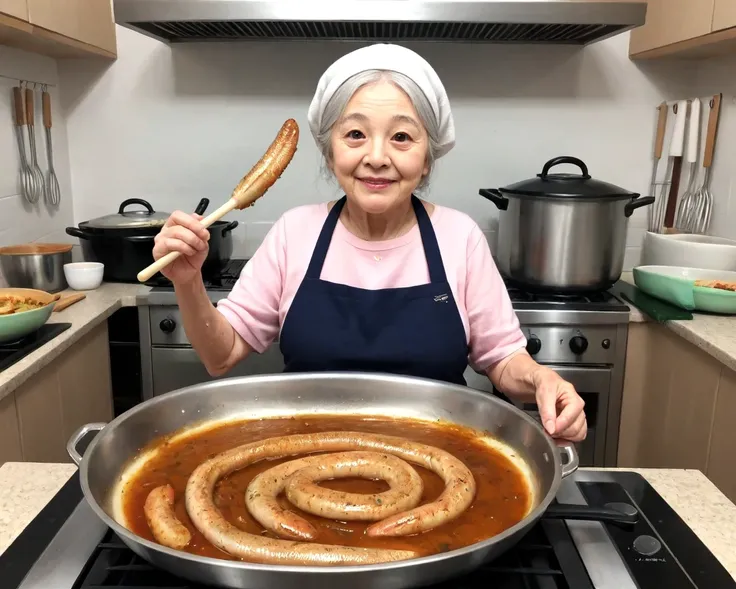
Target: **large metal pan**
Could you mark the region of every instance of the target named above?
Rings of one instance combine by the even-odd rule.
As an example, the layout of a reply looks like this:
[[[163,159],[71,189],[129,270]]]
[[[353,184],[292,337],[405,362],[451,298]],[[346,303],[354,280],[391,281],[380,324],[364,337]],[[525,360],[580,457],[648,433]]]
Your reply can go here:
[[[534,419],[512,405],[485,393],[470,388],[428,380],[393,375],[354,373],[311,373],[274,375],[225,379],[193,386],[153,398],[131,409],[108,424],[87,424],[74,433],[67,447],[71,457],[80,467],[80,481],[85,496],[94,511],[134,552],[154,565],[193,581],[237,589],[276,587],[280,589],[323,589],[328,586],[353,589],[403,589],[431,584],[468,572],[512,547],[542,515],[551,513],[550,505],[563,478],[576,470],[579,461],[572,444],[557,445]],[[121,472],[143,447],[161,436],[206,421],[240,418],[255,418],[316,413],[364,414],[414,417],[452,422],[487,431],[515,451],[528,465],[535,501],[533,508],[525,519],[495,537],[461,549],[408,561],[363,566],[307,567],[264,565],[202,557],[170,549],[137,536],[116,522],[113,516],[112,501]],[[90,430],[100,430],[81,458],[76,449],[78,443]],[[569,519],[574,516],[568,509],[563,515]],[[563,465],[560,454],[568,456]]]

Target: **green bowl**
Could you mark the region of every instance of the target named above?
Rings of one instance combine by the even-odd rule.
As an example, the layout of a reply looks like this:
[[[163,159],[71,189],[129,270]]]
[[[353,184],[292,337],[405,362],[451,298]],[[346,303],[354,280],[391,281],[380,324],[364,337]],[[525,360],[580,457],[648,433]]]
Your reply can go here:
[[[45,324],[53,311],[58,296],[53,296],[46,292],[33,289],[6,288],[0,290],[0,297],[12,295],[17,296],[29,296],[44,304],[44,306],[36,309],[5,315],[0,315],[0,344],[13,342],[19,340],[35,331]]]
[[[704,287],[695,287],[695,280],[720,280],[728,282],[736,282],[736,272],[669,266],[640,266],[633,269],[634,280],[637,287],[644,292],[681,308],[691,311],[702,311],[728,315],[736,314],[736,292]]]

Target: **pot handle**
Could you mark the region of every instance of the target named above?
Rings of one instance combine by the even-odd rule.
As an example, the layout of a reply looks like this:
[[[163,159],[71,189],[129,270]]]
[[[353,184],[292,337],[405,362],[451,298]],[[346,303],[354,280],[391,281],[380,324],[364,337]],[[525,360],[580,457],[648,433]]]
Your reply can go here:
[[[75,464],[79,466],[82,460],[82,455],[78,452],[77,447],[78,443],[90,432],[94,431],[99,432],[108,424],[101,422],[95,422],[86,424],[78,428],[72,435],[67,443],[66,448],[68,454]]]
[[[638,198],[638,194],[632,198],[632,200],[625,205],[624,211],[627,218],[631,216],[636,209],[645,206],[649,205],[655,202],[655,197],[647,196],[649,197]]]
[[[150,215],[155,212],[153,208],[150,203],[142,199],[136,198],[130,198],[122,202],[118,210],[118,214],[123,214],[126,207],[132,204],[138,204],[145,207]]]
[[[614,508],[596,507],[585,505],[575,505],[554,503],[549,506],[542,516],[545,518],[575,520],[592,521],[598,521],[628,526],[638,523],[639,515],[638,510],[632,506],[632,510],[629,512],[620,511]]]
[[[208,198],[202,198],[195,209],[195,214],[202,215],[203,215],[208,206],[210,202]]]
[[[68,235],[77,237],[81,239],[89,239],[88,234],[81,229],[76,227],[67,227],[65,231]]]
[[[557,442],[561,456],[567,456],[567,462],[562,461],[561,472],[561,476],[563,479],[569,476],[579,469],[579,458],[575,447],[572,442],[560,441]]]
[[[582,171],[581,177],[586,180],[591,178],[588,171],[587,165],[581,160],[575,157],[569,156],[559,156],[548,161],[543,167],[542,173],[537,175],[541,178],[546,178],[551,168],[557,165],[565,163],[576,165]]]
[[[223,228],[222,232],[222,236],[224,236],[228,233],[232,231],[238,226],[239,223],[236,219],[235,221],[231,221],[227,226]]]
[[[496,205],[498,209],[503,211],[507,210],[509,202],[507,198],[503,196],[499,190],[495,189],[480,189],[479,194],[492,202]]]

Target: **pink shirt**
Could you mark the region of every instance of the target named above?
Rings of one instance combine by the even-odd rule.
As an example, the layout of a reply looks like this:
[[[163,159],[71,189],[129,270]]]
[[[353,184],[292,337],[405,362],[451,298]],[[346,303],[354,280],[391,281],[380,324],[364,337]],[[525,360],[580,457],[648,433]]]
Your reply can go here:
[[[484,235],[475,222],[465,214],[450,208],[435,205],[431,220],[439,245],[447,277],[458,307],[468,342],[470,367],[480,372],[525,346],[526,341]],[[238,281],[226,299],[219,301],[217,308],[250,346],[259,353],[263,352],[279,335],[289,308],[304,277],[319,234],[328,213],[327,202],[297,207],[286,212],[274,225],[255,254],[245,266]],[[429,283],[428,270],[418,225],[399,238],[383,241],[365,241],[356,237],[338,221],[323,267],[320,279],[365,289],[398,288]]]

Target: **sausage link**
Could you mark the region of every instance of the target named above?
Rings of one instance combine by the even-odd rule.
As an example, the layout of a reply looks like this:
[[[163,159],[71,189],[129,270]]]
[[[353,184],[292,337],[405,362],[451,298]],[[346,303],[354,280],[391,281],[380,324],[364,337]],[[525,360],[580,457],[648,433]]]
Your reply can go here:
[[[231,197],[238,202],[237,208],[241,210],[250,206],[268,190],[281,176],[296,152],[299,136],[299,127],[295,119],[288,119],[282,126],[276,137],[262,157],[243,178],[234,190]]]
[[[173,488],[168,484],[154,489],[148,494],[144,506],[144,513],[148,524],[155,539],[164,546],[181,550],[191,542],[191,533],[179,520],[174,511],[174,500],[175,496]]]
[[[314,540],[317,536],[317,530],[305,519],[293,512],[282,508],[276,499],[283,491],[290,476],[297,471],[312,464],[320,457],[316,456],[292,460],[276,466],[254,477],[249,484],[246,491],[246,506],[251,515],[265,528],[282,537],[295,540]]]
[[[314,456],[285,462],[255,476],[246,490],[246,505],[252,516],[267,529],[282,537],[297,540],[314,540],[317,536],[317,531],[308,521],[291,511],[282,508],[276,498],[286,490],[287,497],[292,504],[309,513],[342,521],[357,520],[376,521],[413,507],[419,503],[423,490],[422,479],[411,466],[392,455],[369,452],[344,452],[335,454]],[[387,481],[392,488],[386,493],[368,494],[345,493],[323,488],[312,482],[339,477],[377,478]]]
[[[375,452],[345,452],[318,457],[314,464],[298,470],[289,479],[285,487],[285,493],[290,502],[305,512],[322,517],[345,521],[377,521],[415,507],[419,504],[424,488],[423,481],[414,468],[394,455]],[[346,477],[373,478],[386,481],[391,487],[389,491],[371,494],[341,492],[321,487],[315,483],[323,480]]]
[[[327,566],[341,564],[366,564],[408,559],[417,556],[413,551],[370,549],[296,542],[262,537],[244,532],[227,522],[214,504],[213,491],[217,481],[228,474],[263,459],[318,452],[344,452],[358,448],[393,454],[434,471],[446,481],[446,488],[436,501],[405,513],[404,516],[425,508],[429,516],[426,521],[410,521],[408,526],[402,522],[384,529],[380,527],[375,535],[401,535],[426,530],[451,520],[469,506],[475,494],[475,482],[469,470],[461,462],[445,451],[397,437],[355,432],[325,432],[316,434],[300,434],[269,439],[240,446],[215,456],[197,467],[188,480],[185,497],[187,511],[194,525],[212,544],[231,555],[250,561],[275,564]]]

